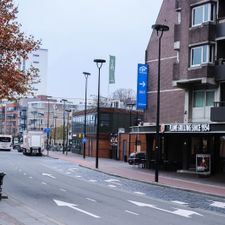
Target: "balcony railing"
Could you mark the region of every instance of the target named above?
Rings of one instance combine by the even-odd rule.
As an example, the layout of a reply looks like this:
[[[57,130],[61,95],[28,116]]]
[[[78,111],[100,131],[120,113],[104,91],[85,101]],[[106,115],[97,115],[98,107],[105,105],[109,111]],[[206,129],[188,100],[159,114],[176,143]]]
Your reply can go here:
[[[211,112],[210,117],[211,121],[216,122],[225,122],[225,101],[222,101],[218,102],[214,102],[214,107],[211,107]]]

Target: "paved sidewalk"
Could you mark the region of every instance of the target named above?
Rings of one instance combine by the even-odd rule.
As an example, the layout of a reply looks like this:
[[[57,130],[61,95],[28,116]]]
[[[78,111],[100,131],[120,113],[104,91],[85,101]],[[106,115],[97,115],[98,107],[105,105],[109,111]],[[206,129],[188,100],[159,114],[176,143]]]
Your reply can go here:
[[[99,158],[99,168],[97,169],[95,167],[95,158],[91,157],[87,157],[83,159],[82,155],[76,154],[70,152],[66,155],[61,152],[57,152],[49,151],[49,156],[52,157],[57,158],[78,164],[81,166],[96,170],[113,175],[135,180],[149,183],[157,185],[160,185],[192,191],[223,197],[225,197],[225,174],[216,176],[204,177],[200,177],[195,174],[182,174],[174,172],[159,171],[159,183],[154,182],[155,174],[155,170],[145,169],[141,168],[137,166],[132,166],[125,162],[111,159],[107,159]]]

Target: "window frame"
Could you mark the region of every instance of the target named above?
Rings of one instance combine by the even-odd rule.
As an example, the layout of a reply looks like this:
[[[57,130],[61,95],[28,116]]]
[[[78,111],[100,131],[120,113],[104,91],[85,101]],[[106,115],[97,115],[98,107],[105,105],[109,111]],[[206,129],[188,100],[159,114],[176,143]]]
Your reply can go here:
[[[191,27],[196,27],[202,25],[202,24],[207,22],[211,22],[215,20],[215,5],[211,3],[207,3],[205,4],[199,5],[192,8],[192,14],[191,23]],[[202,8],[202,15],[201,22],[199,23],[195,23],[194,21],[196,16],[195,15],[196,10]],[[207,13],[207,19],[206,16],[206,11]],[[205,8],[208,7],[207,9]]]
[[[198,67],[202,65],[202,64],[213,63],[214,57],[214,49],[215,49],[214,45],[204,44],[206,45],[200,45],[193,47],[190,48],[190,67]],[[193,64],[194,49],[195,50],[196,50],[200,48],[201,50],[200,63],[197,64]]]

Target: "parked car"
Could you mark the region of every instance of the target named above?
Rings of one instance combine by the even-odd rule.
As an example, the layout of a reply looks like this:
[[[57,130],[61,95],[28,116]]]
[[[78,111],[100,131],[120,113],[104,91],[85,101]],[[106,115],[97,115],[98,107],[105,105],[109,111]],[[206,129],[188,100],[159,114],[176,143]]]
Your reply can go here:
[[[128,159],[128,163],[131,165],[134,165],[145,164],[146,160],[146,154],[143,152],[135,152],[131,153]]]

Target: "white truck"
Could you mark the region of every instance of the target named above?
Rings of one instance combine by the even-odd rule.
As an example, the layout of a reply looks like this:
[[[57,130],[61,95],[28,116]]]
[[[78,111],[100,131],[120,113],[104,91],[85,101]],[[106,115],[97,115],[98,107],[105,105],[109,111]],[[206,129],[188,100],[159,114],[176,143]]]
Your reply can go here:
[[[45,144],[45,140],[46,136],[43,131],[26,131],[28,132],[24,132],[23,137],[23,142],[21,145],[21,149],[22,147],[23,154],[36,155],[42,155],[42,153],[44,150]]]

